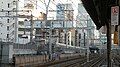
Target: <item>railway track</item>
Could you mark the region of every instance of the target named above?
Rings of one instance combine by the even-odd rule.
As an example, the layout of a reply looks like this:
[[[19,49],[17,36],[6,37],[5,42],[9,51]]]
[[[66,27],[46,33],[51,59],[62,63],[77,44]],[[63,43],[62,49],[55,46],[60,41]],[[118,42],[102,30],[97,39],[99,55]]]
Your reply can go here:
[[[101,58],[97,60],[97,61],[90,65],[90,67],[99,67],[104,63],[106,58]]]
[[[86,57],[78,56],[77,57],[69,58],[70,59],[66,59],[62,60],[64,59],[56,61],[55,61],[48,63],[36,65],[33,67],[53,67],[60,66],[61,67],[61,66],[64,67],[65,67],[66,64],[73,63],[73,61],[76,62],[76,60],[80,59],[84,59]]]
[[[90,62],[87,62],[87,57],[86,56],[82,56],[78,55],[67,59],[64,59],[52,61],[45,63],[40,64],[36,63],[38,64],[26,65],[28,66],[32,67],[30,66],[35,67],[97,67],[101,65],[103,61],[104,63],[104,60],[102,59],[106,58],[102,56],[102,57],[98,55],[100,54],[91,54],[89,60],[90,58]],[[25,67],[27,66],[22,66]],[[93,60],[93,58],[94,58],[94,59]]]
[[[113,56],[113,65],[117,67],[120,67],[120,55],[117,55]]]
[[[86,57],[76,57],[78,58],[68,59],[70,60],[66,60],[62,61],[64,60],[61,61],[48,63],[49,64],[40,65],[38,66],[47,67],[81,67],[81,64],[85,63],[87,59]],[[92,58],[96,58],[100,55],[95,54],[97,55],[90,55],[90,59],[92,60]]]
[[[106,56],[102,55],[103,56],[98,56],[98,57],[93,59],[88,62],[85,63],[80,66],[81,67],[100,67],[100,64],[101,66],[104,61],[105,63]]]
[[[83,58],[85,59],[81,59],[75,62],[71,63],[70,63],[64,67],[79,67],[80,66],[81,67],[81,65],[87,62],[87,58]],[[90,55],[90,58],[88,59],[92,60],[92,58],[95,58],[99,56],[97,55]]]

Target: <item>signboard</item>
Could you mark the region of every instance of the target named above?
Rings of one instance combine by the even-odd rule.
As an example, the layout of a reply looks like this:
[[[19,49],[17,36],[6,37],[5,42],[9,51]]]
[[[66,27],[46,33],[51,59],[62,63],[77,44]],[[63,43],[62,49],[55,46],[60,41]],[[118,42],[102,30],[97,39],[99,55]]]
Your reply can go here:
[[[119,19],[119,6],[115,6],[111,7],[111,25],[118,25]]]

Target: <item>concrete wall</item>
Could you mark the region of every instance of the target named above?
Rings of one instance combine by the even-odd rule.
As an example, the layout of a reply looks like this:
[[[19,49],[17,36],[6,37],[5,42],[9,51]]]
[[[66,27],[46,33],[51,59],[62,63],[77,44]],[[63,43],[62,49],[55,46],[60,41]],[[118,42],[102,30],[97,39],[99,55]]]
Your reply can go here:
[[[0,43],[0,55],[1,55],[0,59],[2,59],[2,63],[11,63],[12,61],[12,57],[14,53],[13,51],[13,47],[12,43]]]
[[[31,48],[32,49],[24,48],[14,48],[16,47],[14,46],[19,44],[14,44],[10,42],[0,42],[0,59],[2,59],[2,61],[0,62],[5,63],[11,63],[12,61],[13,55],[16,54],[14,55],[23,54],[36,54],[38,52],[36,51],[35,50]]]
[[[30,49],[15,49],[13,50],[14,54],[36,54],[37,52],[37,51]]]

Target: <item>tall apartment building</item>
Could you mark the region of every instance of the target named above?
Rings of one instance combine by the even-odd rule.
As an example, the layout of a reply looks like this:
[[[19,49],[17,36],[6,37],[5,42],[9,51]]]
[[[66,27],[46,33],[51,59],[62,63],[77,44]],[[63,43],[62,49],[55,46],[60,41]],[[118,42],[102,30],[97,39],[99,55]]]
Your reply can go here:
[[[35,12],[37,9],[36,8],[37,6],[33,3],[37,1],[38,0],[19,0],[18,3],[18,10],[22,12],[18,12],[18,15],[23,16],[22,18],[18,18],[18,34],[17,32],[18,36],[17,40],[18,38],[18,43],[25,43],[23,44],[30,42],[30,38],[31,26],[29,22],[30,22],[31,18],[30,15],[31,17],[31,13],[34,17],[35,15],[36,17]],[[34,29],[33,31],[33,35],[35,33]],[[33,20],[35,19],[33,16]],[[37,14],[39,15],[42,13]],[[22,10],[24,11],[21,11]],[[39,18],[39,17],[38,16],[38,18]],[[41,17],[40,16],[40,18],[41,18]]]
[[[56,18],[58,20],[73,20],[73,14],[74,16],[72,4],[67,3],[69,4],[62,4],[58,3],[56,7],[57,11]]]
[[[7,41],[11,41],[14,42],[15,40],[15,23],[17,19],[18,18],[14,17],[12,16],[16,16],[16,12],[12,12],[15,10],[16,10],[16,1],[12,0],[7,1],[9,0],[1,0],[0,3],[0,39],[5,42]]]
[[[83,7],[83,4],[81,3],[78,4],[78,15],[77,15],[77,19],[80,23],[77,23],[77,27],[81,27],[81,30],[78,31],[78,33],[80,33],[81,37],[80,45],[82,47],[86,46],[88,40],[88,37],[90,39],[90,45],[94,44],[94,40],[93,40],[94,39],[94,30],[95,30],[95,26],[91,18],[90,17],[84,7]],[[84,27],[82,28],[82,27]]]
[[[66,3],[68,4],[62,4],[58,3],[56,7],[57,10],[56,15],[56,19],[59,20],[64,20],[67,21],[65,20],[73,21],[73,14],[74,16],[72,4]],[[63,31],[58,33],[60,33],[60,35],[59,42],[62,43],[69,45],[71,45],[72,44],[71,39],[71,31],[63,29]],[[69,21],[68,23],[70,24]]]
[[[77,29],[69,29],[67,38],[68,42],[67,40],[68,45],[75,46],[80,46],[80,43],[81,35],[78,31]]]
[[[36,3],[39,1],[37,0],[8,0],[10,1],[6,0],[1,0],[0,3],[0,35],[1,33],[0,38],[1,40],[6,42],[7,41],[14,42],[18,43],[29,42],[30,36],[30,26],[26,27],[25,28],[25,24],[27,24],[27,21],[30,21],[30,15],[32,14],[37,17],[39,18],[37,18],[33,17],[33,20],[36,19],[44,20],[43,19],[42,17],[45,17],[44,13],[37,11],[37,5],[35,5],[39,3]],[[26,39],[27,38],[29,39]]]

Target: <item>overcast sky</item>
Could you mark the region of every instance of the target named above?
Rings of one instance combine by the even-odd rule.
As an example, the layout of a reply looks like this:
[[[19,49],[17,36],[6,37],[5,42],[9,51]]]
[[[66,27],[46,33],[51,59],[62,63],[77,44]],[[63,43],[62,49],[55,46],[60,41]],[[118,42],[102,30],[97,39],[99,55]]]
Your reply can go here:
[[[49,5],[49,10],[56,10],[56,6],[58,3],[61,3],[61,4],[71,3],[73,7],[74,10],[74,19],[75,19],[78,13],[77,12],[78,12],[78,3],[81,3],[80,0],[51,0],[50,5]],[[44,0],[41,0],[38,9],[40,9],[42,12],[45,12],[46,9],[45,9],[45,5],[42,2],[44,2]],[[56,17],[56,12],[50,12],[48,14],[49,17]],[[48,2],[48,0],[45,0],[46,3]],[[41,9],[41,7],[44,9]],[[43,1],[41,2],[41,1]],[[40,7],[40,6],[42,6]]]

